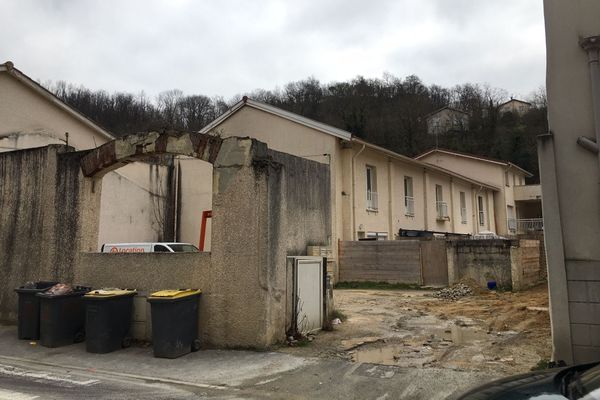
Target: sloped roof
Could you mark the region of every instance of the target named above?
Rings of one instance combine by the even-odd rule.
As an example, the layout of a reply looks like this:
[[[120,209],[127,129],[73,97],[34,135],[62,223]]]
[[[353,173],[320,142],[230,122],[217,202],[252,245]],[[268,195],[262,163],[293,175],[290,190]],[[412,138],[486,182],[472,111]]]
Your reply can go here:
[[[334,136],[346,140],[363,145],[372,149],[383,153],[405,163],[450,176],[456,177],[469,183],[495,191],[499,191],[499,188],[473,179],[441,167],[424,162],[415,159],[384,148],[353,136],[351,133],[301,116],[278,108],[273,106],[244,97],[241,101],[232,106],[228,111],[202,129],[200,133],[208,133],[243,107],[247,106],[261,110],[286,119]]]
[[[527,176],[532,178],[533,174],[520,167],[513,163],[507,161],[499,160],[487,157],[451,150],[440,148],[434,148],[423,153],[415,157],[416,160],[419,160],[431,154],[436,153],[446,154],[459,157],[472,159],[484,162],[491,163],[514,168],[524,173]]]
[[[0,73],[6,73],[34,91],[53,104],[69,114],[70,115],[109,140],[116,139],[113,135],[83,114],[67,104],[55,95],[36,82],[28,76],[16,68],[11,61],[7,61],[0,65]]]
[[[531,106],[532,104],[528,102],[512,98],[511,99],[503,103],[498,106],[499,108],[512,102],[517,102],[525,104]]]
[[[209,132],[244,106],[248,106],[283,118],[300,124],[339,138],[347,140],[351,139],[352,135],[351,133],[331,126],[270,105],[262,102],[256,101],[244,96],[242,100],[241,100],[233,106],[226,112],[209,124],[200,130],[200,133],[209,133]]]
[[[424,116],[425,119],[429,119],[432,116],[442,111],[447,109],[448,110],[459,113],[469,116],[470,115],[466,112],[449,106],[445,106],[443,107],[438,109]]]

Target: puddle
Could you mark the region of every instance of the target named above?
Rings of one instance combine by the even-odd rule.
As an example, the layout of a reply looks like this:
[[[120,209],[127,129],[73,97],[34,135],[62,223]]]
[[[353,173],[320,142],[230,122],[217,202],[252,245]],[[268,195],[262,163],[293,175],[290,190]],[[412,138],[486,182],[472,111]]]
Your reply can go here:
[[[358,348],[351,353],[352,357],[352,361],[377,364],[403,366],[421,366],[434,361],[445,353],[449,346],[462,346],[489,339],[489,335],[473,327],[463,326],[451,325],[446,328],[430,328],[425,330],[422,334],[413,336],[409,339],[400,343],[396,343],[384,345],[366,345]]]

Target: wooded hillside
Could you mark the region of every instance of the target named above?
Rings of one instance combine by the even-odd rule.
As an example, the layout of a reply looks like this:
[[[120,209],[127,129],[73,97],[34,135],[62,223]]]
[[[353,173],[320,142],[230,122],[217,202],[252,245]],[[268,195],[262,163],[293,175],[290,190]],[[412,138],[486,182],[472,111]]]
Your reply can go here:
[[[350,81],[324,84],[313,78],[287,84],[281,89],[256,91],[245,94],[250,97],[348,131],[363,139],[406,155],[414,156],[437,145],[441,147],[510,161],[537,175],[530,181],[536,181],[538,173],[536,136],[547,131],[545,94],[542,89],[525,99],[535,106],[523,116],[507,113],[499,115],[497,106],[510,99],[505,91],[472,84],[464,84],[449,88],[433,85],[426,86],[416,75],[403,78],[386,75],[381,79],[369,79],[358,77]],[[59,82],[47,86],[56,95],[118,136],[143,131],[169,129],[196,131],[208,124],[240,99],[242,94],[227,101],[220,97],[212,98],[202,95],[185,95],[180,89],[160,93],[154,101],[143,94],[117,93],[110,94],[104,91],[92,91],[84,87]],[[426,115],[446,105],[465,111],[470,115],[468,130],[436,136],[427,134]]]

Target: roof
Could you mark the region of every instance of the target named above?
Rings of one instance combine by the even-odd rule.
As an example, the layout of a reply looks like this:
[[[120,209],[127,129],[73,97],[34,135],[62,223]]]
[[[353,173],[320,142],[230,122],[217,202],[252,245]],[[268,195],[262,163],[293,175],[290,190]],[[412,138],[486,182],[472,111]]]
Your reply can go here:
[[[357,138],[353,138],[352,141],[366,146],[384,153],[394,158],[409,164],[415,165],[422,168],[458,178],[462,180],[477,186],[489,189],[493,191],[501,191],[498,187],[485,183],[476,180],[450,170],[425,162],[406,156],[400,154],[382,147]]]
[[[431,154],[435,153],[439,153],[446,154],[459,157],[468,158],[480,161],[497,164],[511,168],[515,168],[523,173],[528,177],[532,177],[533,174],[518,166],[510,162],[476,155],[457,151],[439,148],[435,148],[427,151],[415,157],[416,160],[419,160]]]
[[[109,140],[114,140],[115,138],[112,134],[84,115],[69,105],[25,74],[16,68],[11,61],[7,61],[3,64],[0,64],[0,73],[7,73],[43,97],[47,100],[87,126],[97,132],[102,136]]]
[[[499,105],[498,107],[501,107],[508,104],[512,102],[517,102],[529,105],[531,106],[532,104],[528,102],[516,99],[511,98],[511,99]]]
[[[248,106],[283,118],[291,121],[314,129],[322,132],[342,139],[349,140],[351,139],[352,135],[351,133],[319,122],[279,108],[257,101],[251,99],[246,96],[233,106],[226,112],[209,124],[200,130],[200,133],[208,133],[244,106]]]
[[[244,98],[233,106],[225,113],[200,131],[202,133],[208,133],[217,126],[243,107],[247,106],[264,111],[317,130],[322,132],[339,138],[357,143],[378,151],[403,162],[447,175],[456,177],[469,183],[495,191],[499,191],[499,188],[483,183],[449,170],[405,156],[355,137],[349,132],[301,116],[258,101],[252,100],[244,96]]]
[[[468,116],[470,115],[466,112],[449,106],[445,106],[443,107],[438,109],[424,116],[426,117],[423,117],[427,119],[434,115],[446,109],[451,110],[449,111],[457,112]]]

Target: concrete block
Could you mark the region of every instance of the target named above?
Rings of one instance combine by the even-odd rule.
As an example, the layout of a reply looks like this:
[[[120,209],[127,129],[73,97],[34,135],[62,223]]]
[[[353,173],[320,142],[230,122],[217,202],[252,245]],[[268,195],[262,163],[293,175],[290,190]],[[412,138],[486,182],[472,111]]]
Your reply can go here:
[[[592,303],[570,302],[569,305],[570,318],[572,323],[595,324],[600,324],[600,303]]]
[[[600,261],[581,261],[567,260],[566,265],[567,275],[567,279],[570,280],[590,281],[592,280],[596,281],[600,281]]]
[[[600,359],[600,347],[573,345],[573,357],[575,363],[585,363],[594,362]]]
[[[598,303],[600,303],[600,282],[596,281],[588,281],[587,283],[586,281],[587,291],[587,295],[588,301]]]
[[[588,346],[592,345],[592,342],[590,334],[590,325],[586,324],[571,324],[571,331],[572,341],[574,345],[579,345]]]
[[[588,302],[588,299],[586,282],[580,281],[568,281],[568,291],[569,301],[576,302]]]

